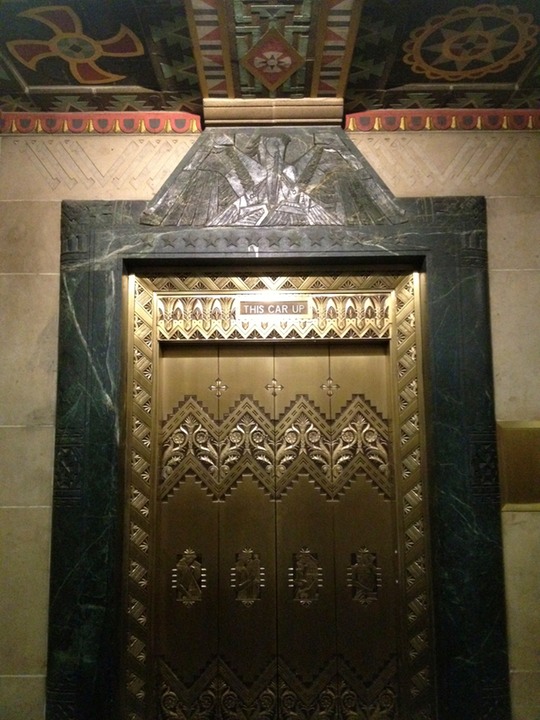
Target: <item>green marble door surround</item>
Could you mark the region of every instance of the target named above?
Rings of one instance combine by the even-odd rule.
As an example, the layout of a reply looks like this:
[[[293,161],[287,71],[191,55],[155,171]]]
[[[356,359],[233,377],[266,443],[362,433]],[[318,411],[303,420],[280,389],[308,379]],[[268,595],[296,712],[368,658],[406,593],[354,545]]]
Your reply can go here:
[[[234,204],[200,223],[186,220],[194,165],[210,147],[221,147],[222,131],[206,131],[152,202],[70,202],[63,205],[59,366],[52,555],[47,720],[119,720],[121,586],[123,502],[121,462],[123,370],[122,326],[123,277],[139,268],[156,270],[255,271],[313,272],[343,269],[363,273],[386,267],[421,270],[425,283],[425,362],[427,369],[428,442],[433,601],[436,709],[399,719],[502,720],[510,719],[499,500],[488,305],[485,204],[482,198],[395,199],[340,129],[280,129],[257,130],[275,145],[323,147],[331,169],[334,154],[347,165],[341,183],[319,195],[304,182],[300,207],[310,203],[319,224],[306,214],[297,226],[273,223],[244,226]],[[226,154],[251,148],[255,140],[249,129],[230,133]],[[307,167],[298,163],[286,176],[298,178]],[[211,198],[201,195],[197,203],[208,206]],[[268,212],[266,218],[283,218],[283,214]]]

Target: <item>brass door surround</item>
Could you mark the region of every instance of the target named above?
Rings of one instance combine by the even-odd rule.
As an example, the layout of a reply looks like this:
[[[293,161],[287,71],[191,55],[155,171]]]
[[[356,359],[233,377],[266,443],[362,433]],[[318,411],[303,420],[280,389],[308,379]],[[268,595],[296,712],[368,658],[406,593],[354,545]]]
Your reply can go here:
[[[154,720],[159,707],[159,718],[277,717],[325,717],[434,718],[432,678],[432,643],[426,486],[420,297],[421,276],[416,272],[397,271],[374,274],[229,275],[191,274],[129,276],[127,311],[126,512],[125,548],[123,713],[130,720]],[[312,478],[320,497],[316,508],[330,506],[334,523],[351,523],[351,509],[340,516],[340,501],[356,477],[388,506],[394,558],[382,560],[372,546],[352,546],[330,574],[320,548],[301,543],[288,555],[285,580],[275,566],[281,561],[247,544],[225,546],[228,591],[239,617],[249,618],[264,592],[282,593],[299,617],[312,617],[329,583],[364,618],[387,592],[389,612],[395,612],[395,654],[366,673],[354,669],[352,661],[329,665],[321,675],[303,683],[282,658],[245,685],[230,669],[208,667],[179,691],[179,681],[167,663],[156,630],[167,603],[161,597],[165,591],[188,626],[221,571],[207,551],[190,545],[185,534],[173,557],[163,561],[162,530],[171,520],[161,508],[164,498],[178,497],[178,487],[189,475],[193,494],[188,504],[205,493],[218,513],[235,495],[238,479],[249,475],[277,509],[295,480],[269,481],[266,466],[276,465],[280,447],[273,421],[280,417],[284,434],[294,425],[283,406],[275,413],[242,395],[226,417],[216,410],[227,383],[217,372],[211,383],[200,380],[208,399],[187,398],[179,409],[162,408],[163,386],[158,369],[164,357],[192,353],[196,376],[198,349],[222,348],[229,353],[245,353],[248,374],[250,352],[262,357],[282,347],[305,349],[307,345],[326,358],[338,348],[384,348],[387,383],[387,420],[363,397],[354,395],[332,419],[335,436],[327,437],[328,419],[313,409],[321,404],[301,395],[289,409],[293,420],[304,419],[313,429]],[[269,364],[265,388],[270,408],[282,389]],[[330,371],[318,385],[321,398],[331,399],[338,386]],[[249,443],[235,435],[246,416],[257,431]],[[216,442],[186,430],[186,419],[194,419]],[[319,469],[333,463],[341,470],[329,475]],[[353,615],[343,612],[342,630]],[[343,451],[345,439],[356,453]],[[284,632],[295,632],[291,621]]]

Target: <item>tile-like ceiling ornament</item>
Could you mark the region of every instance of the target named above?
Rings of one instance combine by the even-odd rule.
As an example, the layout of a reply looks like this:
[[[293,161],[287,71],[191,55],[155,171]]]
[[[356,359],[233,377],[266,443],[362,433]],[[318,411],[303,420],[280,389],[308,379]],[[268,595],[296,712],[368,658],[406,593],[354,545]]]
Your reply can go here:
[[[363,0],[292,0],[286,3],[277,3],[266,0],[237,0],[227,3],[217,0],[187,0],[187,7],[196,56],[201,69],[203,97],[208,98],[280,98],[343,97],[360,19]]]
[[[535,46],[538,29],[531,14],[519,12],[516,7],[509,6],[501,7],[487,4],[475,7],[457,7],[447,14],[432,17],[425,25],[414,30],[404,46],[404,62],[412,66],[412,70],[433,80],[446,80],[450,82],[473,80],[504,71],[512,64],[524,59],[529,50]]]
[[[225,5],[221,0],[186,0],[186,10],[189,21],[194,53],[199,69],[199,80],[203,97],[225,98],[233,96],[231,72],[231,60],[229,51],[228,24],[228,18]]]
[[[316,58],[317,64],[314,81],[312,85],[312,95],[344,97],[355,44],[357,39],[361,15],[363,8],[364,0],[333,0],[327,4],[326,12],[320,19],[320,24],[322,31]]]
[[[189,112],[204,116],[205,124],[340,124],[345,114],[388,109],[526,110],[540,107],[540,0],[438,0],[434,3],[415,0],[115,0],[100,3],[87,0],[0,0],[0,113],[39,112]]]
[[[306,62],[302,57],[277,30],[271,28],[241,59],[242,65],[271,92],[280,86]]]
[[[80,84],[103,84],[123,80],[125,76],[109,72],[101,68],[97,62],[101,57],[132,57],[144,54],[144,48],[138,37],[128,28],[122,25],[114,36],[104,40],[97,40],[84,33],[82,23],[78,15],[68,6],[44,6],[22,12],[19,16],[28,18],[45,25],[53,31],[53,36],[49,40],[27,39],[20,39],[5,43],[8,49],[15,59],[31,70],[36,70],[37,63],[44,59],[57,57],[67,62],[72,75]]]

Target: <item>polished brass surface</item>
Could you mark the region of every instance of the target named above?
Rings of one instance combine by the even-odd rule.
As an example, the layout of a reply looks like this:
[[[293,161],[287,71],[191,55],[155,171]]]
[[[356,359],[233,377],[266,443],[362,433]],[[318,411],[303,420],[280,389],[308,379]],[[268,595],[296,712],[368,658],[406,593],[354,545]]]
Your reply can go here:
[[[231,278],[131,278],[133,389],[129,405],[128,478],[129,534],[126,538],[126,667],[125,716],[131,718],[162,718],[349,717],[405,718],[413,698],[428,691],[431,656],[422,425],[419,320],[416,275]],[[291,316],[264,319],[265,326],[234,316],[237,296],[303,293],[314,306],[312,321]],[[429,698],[425,718],[433,717]]]
[[[500,467],[503,505],[508,506],[531,505],[540,503],[540,421],[518,422],[502,421],[497,423],[497,435]]]
[[[159,340],[174,340],[229,339],[234,340],[285,339],[289,341],[305,339],[385,339],[389,338],[390,314],[389,303],[393,288],[392,282],[382,275],[375,284],[371,277],[342,278],[340,283],[333,277],[313,276],[293,277],[245,277],[211,278],[202,286],[189,277],[156,278],[158,313],[157,321]],[[311,317],[300,315],[265,314],[261,317],[240,315],[237,308],[245,301],[258,297],[261,304],[275,303],[280,297],[289,298],[293,292],[297,299],[304,297],[309,304]]]

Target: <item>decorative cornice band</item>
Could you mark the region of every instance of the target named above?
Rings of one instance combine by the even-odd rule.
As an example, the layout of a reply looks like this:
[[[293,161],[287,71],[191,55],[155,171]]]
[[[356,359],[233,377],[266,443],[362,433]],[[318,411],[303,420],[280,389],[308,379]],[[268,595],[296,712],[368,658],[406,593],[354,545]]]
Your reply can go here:
[[[60,113],[4,112],[0,112],[0,134],[36,134],[40,133],[55,134],[148,134],[177,134],[201,132],[201,118],[197,115],[185,112],[72,112]]]
[[[202,129],[202,117],[186,112],[74,112],[70,113],[44,112],[0,112],[0,135],[61,134],[169,134],[200,133]],[[431,130],[448,131],[452,130],[463,131],[528,131],[540,129],[540,109],[513,110],[509,109],[476,110],[460,109],[433,109],[367,111],[345,115],[344,129],[351,133],[360,132],[426,131]]]
[[[345,129],[350,132],[397,131],[455,130],[462,131],[482,130],[487,131],[505,130],[518,131],[523,130],[527,131],[540,129],[540,110],[528,109],[519,110],[507,109],[420,109],[398,110],[393,109],[368,111],[345,115]]]

